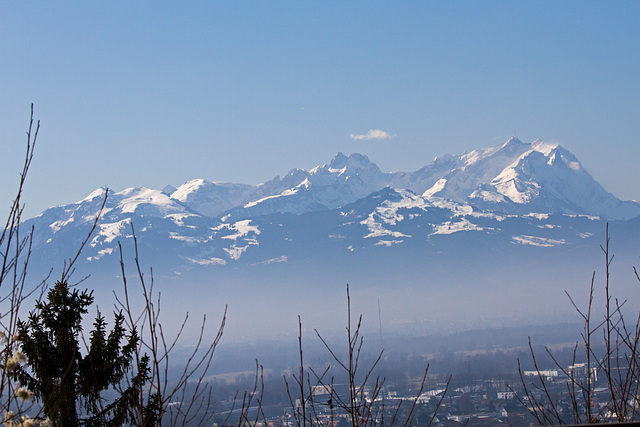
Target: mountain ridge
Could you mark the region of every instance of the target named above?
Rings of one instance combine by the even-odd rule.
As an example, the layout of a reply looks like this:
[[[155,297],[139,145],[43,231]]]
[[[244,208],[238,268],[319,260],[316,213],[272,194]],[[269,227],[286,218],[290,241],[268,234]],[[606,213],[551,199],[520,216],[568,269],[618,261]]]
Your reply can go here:
[[[327,297],[346,281],[362,292],[361,298],[381,298],[393,307],[393,324],[420,323],[424,303],[433,317],[453,324],[472,315],[487,316],[499,300],[500,312],[493,317],[522,321],[552,314],[564,298],[563,289],[577,289],[580,270],[591,269],[608,222],[615,242],[627,252],[615,258],[618,264],[640,253],[640,204],[620,201],[603,189],[582,167],[576,158],[561,146],[538,141],[528,144],[512,138],[504,144],[456,155],[445,155],[415,172],[384,172],[364,154],[336,154],[329,163],[308,170],[296,169],[258,185],[191,180],[176,188],[168,186],[160,190],[134,186],[108,195],[102,215],[75,268],[102,284],[96,287],[110,292],[121,273],[119,256],[131,256],[134,229],[143,260],[165,284],[163,291],[184,304],[197,304],[186,296],[197,289],[204,304],[220,295],[246,310],[247,320],[266,303],[279,312],[308,312],[314,307],[331,305]],[[99,188],[77,203],[53,207],[24,223],[34,227],[32,264],[45,273],[52,267],[64,263],[86,237],[108,190]]]
[[[578,236],[541,235],[526,218],[573,217],[596,218],[600,221],[629,219],[640,215],[640,204],[620,201],[603,189],[581,166],[575,156],[557,144],[548,144],[538,140],[528,144],[512,137],[505,143],[456,155],[439,156],[431,164],[413,172],[383,172],[365,155],[357,153],[347,156],[340,152],[328,163],[308,170],[294,168],[285,175],[257,185],[217,182],[195,179],[177,187],[165,187],[162,191],[136,186],[109,195],[96,234],[90,242],[93,253],[87,258],[95,262],[115,252],[114,241],[131,235],[126,226],[134,222],[139,230],[154,234],[155,252],[175,250],[173,265],[183,262],[193,265],[223,265],[236,262],[266,245],[264,236],[274,234],[271,239],[286,241],[293,238],[278,234],[266,218],[276,218],[284,229],[301,241],[298,216],[317,213],[349,231],[348,244],[340,250],[352,251],[369,245],[392,247],[417,239],[429,239],[433,236],[476,231],[490,234],[500,229],[505,218],[522,218],[522,227],[528,229],[512,236],[505,236],[507,242],[542,247],[562,245]],[[50,208],[31,221],[39,231],[34,240],[38,250],[50,246],[63,234],[79,234],[91,222],[107,189],[97,189],[78,203]],[[270,253],[261,260],[288,259],[291,253]],[[327,230],[319,239],[334,240],[341,232]],[[358,206],[358,214],[351,212],[347,206]],[[309,226],[321,229],[326,225],[314,224]],[[60,247],[70,248],[71,244],[67,242]]]
[[[327,164],[309,170],[293,169],[282,178],[278,177],[256,186],[231,183],[214,183],[203,180],[197,188],[190,190],[183,185],[172,196],[205,215],[215,217],[233,209],[232,215],[245,218],[275,212],[301,213],[316,210],[336,208],[387,186],[409,190],[430,197],[438,197],[467,203],[479,209],[505,213],[554,212],[597,215],[611,219],[628,219],[640,215],[640,204],[628,201],[620,201],[601,187],[582,167],[574,155],[559,145],[546,143],[540,140],[528,144],[512,137],[506,143],[457,155],[448,154],[437,158],[430,164],[413,172],[383,172],[365,155],[357,153],[347,156],[340,152]],[[190,202],[190,196],[206,202]]]

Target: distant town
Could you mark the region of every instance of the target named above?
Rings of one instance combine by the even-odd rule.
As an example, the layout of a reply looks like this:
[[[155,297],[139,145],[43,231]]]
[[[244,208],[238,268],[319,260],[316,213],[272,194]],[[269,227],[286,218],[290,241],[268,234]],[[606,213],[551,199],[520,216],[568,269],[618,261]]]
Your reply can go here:
[[[591,389],[590,408],[594,415],[613,421],[616,415],[607,412],[611,399],[608,383],[597,362],[585,363],[574,357],[575,347],[567,343],[563,346],[552,346],[555,361],[538,348],[534,350],[536,362],[527,349],[455,352],[446,351],[426,356],[393,353],[381,360],[364,385],[366,376],[364,372],[356,377],[358,406],[370,412],[372,424],[388,424],[390,420],[410,421],[410,425],[422,426],[426,425],[441,426],[537,425],[549,422],[544,411],[552,411],[562,423],[573,424],[577,416],[588,413],[582,391],[574,385],[581,384]],[[245,417],[247,424],[272,427],[301,425],[301,413],[310,422],[328,426],[346,426],[352,424],[346,403],[350,401],[349,379],[339,370],[322,375],[323,369],[321,365],[305,367],[304,398],[300,398],[299,368],[263,371],[254,391],[243,394],[236,390],[249,389],[257,378],[249,372],[235,377],[221,375],[213,379],[217,397],[214,420],[217,425],[238,424],[239,417]],[[616,375],[627,376],[625,360],[616,361]],[[372,354],[363,355],[362,366],[369,366],[375,361]],[[420,375],[421,370],[431,360],[427,376]]]

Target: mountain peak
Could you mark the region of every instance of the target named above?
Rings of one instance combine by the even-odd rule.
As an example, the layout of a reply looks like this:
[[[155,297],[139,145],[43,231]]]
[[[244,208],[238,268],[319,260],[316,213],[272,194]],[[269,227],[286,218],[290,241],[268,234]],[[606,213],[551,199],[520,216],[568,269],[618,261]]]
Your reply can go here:
[[[367,156],[359,153],[354,153],[349,156],[344,155],[342,152],[338,152],[331,161],[329,165],[331,169],[341,169],[345,167],[360,168],[364,167],[368,167],[372,164]]]
[[[176,190],[177,192],[177,188],[170,184],[168,184],[161,190],[162,192],[163,193],[169,196],[171,196]]]
[[[98,197],[102,199],[108,189],[109,188],[103,187],[102,187],[95,190],[82,200],[77,203],[80,204],[84,202],[88,202],[93,200]]]
[[[545,156],[549,156],[553,150],[555,150],[559,148],[565,151],[568,151],[559,145],[560,144],[547,142],[537,139],[531,143],[532,148],[536,151],[542,152]]]
[[[511,137],[508,141],[501,145],[497,152],[504,154],[518,156],[523,153],[531,149],[532,148],[531,144],[523,143],[519,138],[515,137]]]
[[[334,167],[335,166],[346,163],[348,161],[348,157],[341,152],[338,152],[332,159],[330,163],[330,166]]]
[[[509,140],[503,144],[503,148],[504,147],[512,145],[520,145],[524,144],[518,137],[514,136],[510,138],[509,139]]]

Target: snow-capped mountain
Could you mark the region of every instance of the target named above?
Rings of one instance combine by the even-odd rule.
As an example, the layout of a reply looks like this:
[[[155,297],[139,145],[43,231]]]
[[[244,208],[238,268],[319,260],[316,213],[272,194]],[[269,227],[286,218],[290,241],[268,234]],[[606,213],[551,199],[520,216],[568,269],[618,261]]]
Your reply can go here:
[[[173,188],[166,192],[170,197],[183,203],[195,211],[207,216],[214,217],[236,206],[241,205],[254,197],[256,188],[252,185],[240,184],[211,182],[201,179],[194,179],[182,185],[177,189]]]
[[[212,182],[199,179],[165,189],[131,188],[109,194],[96,229],[85,248],[79,269],[96,277],[114,277],[119,274],[119,243],[130,252],[133,224],[145,262],[164,278],[202,284],[215,277],[217,292],[232,293],[242,283],[260,283],[252,292],[271,292],[288,285],[283,301],[291,295],[291,285],[304,283],[321,290],[330,282],[360,280],[375,286],[396,286],[400,280],[415,291],[427,277],[430,283],[468,283],[484,281],[487,292],[511,276],[518,276],[518,287],[532,281],[525,275],[561,274],[593,260],[588,253],[602,243],[605,223],[610,222],[614,238],[633,255],[640,252],[639,203],[620,201],[603,189],[582,167],[576,157],[560,146],[539,141],[528,144],[513,138],[503,144],[462,154],[437,157],[434,162],[414,172],[383,172],[363,154],[338,154],[327,164],[308,170],[296,169],[259,185]],[[106,190],[100,188],[78,203],[50,208],[25,224],[34,227],[33,262],[45,271],[73,255],[85,237],[103,201]]]
[[[575,156],[559,145],[545,143],[539,140],[527,145],[516,138],[512,138],[504,144],[482,150],[477,150],[454,157],[448,156],[444,159],[437,159],[426,174],[428,185],[436,176],[441,175],[435,183],[423,193],[428,197],[439,197],[460,202],[464,201],[479,209],[506,213],[557,212],[572,214],[588,214],[613,219],[628,219],[639,215],[638,203],[622,202],[604,190],[583,168]]]
[[[624,220],[640,215],[640,205],[634,202],[622,202],[604,190],[582,167],[576,157],[557,144],[548,144],[538,140],[528,144],[514,138],[503,144],[454,156],[437,157],[434,162],[415,172],[383,172],[363,154],[337,154],[329,163],[309,170],[295,169],[285,175],[259,185],[212,182],[197,178],[176,188],[168,186],[163,191],[137,187],[110,193],[91,247],[97,250],[89,258],[94,261],[114,252],[117,239],[130,235],[129,224],[133,222],[138,230],[153,235],[153,246],[165,254],[174,247],[173,259],[200,265],[219,264],[238,260],[251,248],[256,249],[260,244],[259,234],[266,217],[280,214],[282,230],[299,220],[293,218],[316,212],[325,212],[325,217],[353,218],[347,206],[368,206],[367,212],[358,212],[357,231],[352,233],[348,247],[354,248],[380,237],[374,244],[388,246],[401,242],[414,235],[391,230],[401,222],[400,230],[422,216],[422,237],[471,230],[497,230],[498,226],[485,227],[478,225],[479,219],[501,222],[504,218],[525,215],[547,218],[549,214],[580,215],[612,220]],[[46,247],[49,255],[69,250],[81,238],[64,239],[60,237],[84,232],[101,204],[105,190],[100,188],[78,203],[51,208],[29,222],[36,224],[35,248]],[[375,194],[375,206],[367,202]],[[276,240],[292,238],[275,235]],[[322,228],[323,224],[313,224],[313,228]]]
[[[256,187],[256,195],[254,199],[229,211],[231,217],[248,218],[278,212],[287,212],[297,214],[336,208],[364,197],[387,186],[390,178],[389,174],[382,173],[378,167],[365,156],[360,154],[353,154],[348,157],[339,152],[329,164],[316,167],[308,171],[297,169],[292,170],[282,179],[277,177],[270,181]]]
[[[488,210],[499,213],[524,214],[532,212],[549,213],[586,214],[612,219],[627,219],[640,215],[640,207],[637,203],[620,201],[601,187],[583,168],[575,156],[557,144],[549,144],[538,140],[528,144],[514,138],[503,144],[454,156],[448,155],[436,158],[434,162],[414,172],[402,172],[384,173],[364,155],[354,154],[347,156],[339,152],[328,164],[308,170],[294,169],[284,176],[256,186],[225,183],[213,183],[202,180],[191,181],[178,188],[171,196],[203,215],[214,217],[227,213],[236,218],[246,218],[278,212],[287,212],[296,214],[340,207],[386,187],[411,190],[428,198],[439,198],[467,204],[479,210]]]

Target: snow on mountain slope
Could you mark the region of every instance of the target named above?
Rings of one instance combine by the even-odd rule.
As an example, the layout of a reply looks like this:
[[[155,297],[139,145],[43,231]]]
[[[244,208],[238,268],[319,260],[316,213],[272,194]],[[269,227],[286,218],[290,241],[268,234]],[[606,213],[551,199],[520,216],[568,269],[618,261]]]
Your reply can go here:
[[[175,199],[183,203],[190,208],[206,216],[214,217],[234,207],[247,202],[256,193],[256,187],[250,185],[229,183],[211,182],[201,179],[195,179],[184,184],[171,193],[171,198]]]
[[[381,199],[376,205],[359,224],[366,226],[367,232],[361,238],[366,239],[378,239],[374,245],[390,246],[400,244],[409,239],[427,240],[434,235],[443,235],[469,231],[483,231],[490,232],[496,228],[476,225],[478,218],[489,219],[493,222],[499,222],[503,220],[501,216],[491,213],[475,212],[470,205],[436,198],[428,198],[414,193],[408,190],[395,190],[388,188],[374,194]]]
[[[539,141],[528,144],[513,138],[503,144],[454,156],[443,156],[418,171],[384,173],[364,155],[339,153],[327,164],[308,170],[296,169],[257,186],[192,180],[177,188],[168,186],[161,191],[145,188],[132,188],[109,194],[100,222],[90,242],[87,258],[96,261],[115,253],[118,240],[131,238],[130,228],[133,223],[148,247],[167,265],[224,265],[246,260],[255,264],[271,259],[294,259],[295,252],[287,252],[294,242],[307,241],[307,235],[315,236],[308,246],[324,245],[332,251],[337,240],[346,244],[342,249],[352,252],[365,247],[398,247],[448,236],[505,234],[508,244],[546,247],[569,244],[577,235],[564,233],[553,224],[542,233],[530,223],[549,219],[548,214],[582,215],[581,224],[590,216],[625,220],[640,215],[640,205],[634,202],[622,202],[607,192],[584,170],[575,156],[560,146]],[[100,188],[78,203],[51,208],[29,221],[39,230],[34,236],[34,247],[53,255],[71,252],[82,240],[101,205],[105,190]],[[519,223],[517,227],[501,232],[506,224]],[[594,233],[585,224],[580,233]],[[317,229],[320,235],[308,234]]]
[[[282,178],[277,176],[272,180],[254,187],[243,187],[235,198],[222,194],[217,188],[214,196],[203,196],[210,204],[190,203],[181,190],[173,194],[198,212],[211,216],[228,208],[232,218],[239,219],[279,212],[286,212],[298,215],[308,212],[325,210],[343,206],[387,186],[398,189],[408,189],[427,198],[438,198],[471,205],[476,209],[513,214],[523,214],[531,212],[551,212],[596,215],[612,219],[627,219],[640,215],[640,204],[633,202],[622,202],[603,189],[582,167],[577,159],[563,147],[538,140],[531,143],[524,143],[515,137],[505,143],[457,155],[447,155],[436,158],[433,163],[414,172],[400,172],[384,173],[364,155],[354,154],[349,156],[339,153],[329,163],[309,170],[294,169]],[[239,184],[224,184],[232,187]]]
[[[269,214],[275,212],[288,212],[298,214],[316,210],[331,209],[365,196],[384,187],[388,181],[388,176],[380,171],[378,167],[362,154],[354,154],[348,157],[339,152],[328,165],[319,166],[308,171],[300,169],[293,169],[282,178],[277,176],[270,181],[254,186],[242,184],[211,182],[200,179],[190,181],[181,186],[172,193],[171,197],[183,203],[190,208],[205,216],[214,217],[232,209],[234,214],[244,217]]]
[[[198,265],[223,265],[230,261],[238,261],[249,249],[260,246],[257,239],[261,231],[251,220],[223,223],[216,219],[201,215],[165,193],[145,188],[130,188],[120,192],[109,193],[105,206],[96,228],[83,252],[83,258],[94,264],[118,255],[119,251],[118,244],[132,239],[132,224],[143,248],[157,266],[180,270]],[[28,221],[25,225],[33,225],[37,231],[34,235],[34,252],[42,264],[55,265],[60,263],[59,256],[67,257],[73,255],[87,235],[104,200],[105,190],[99,189],[77,203],[49,209],[39,216]]]
[[[360,154],[353,154],[348,157],[339,152],[329,164],[311,170],[310,187],[316,187],[317,195],[320,203],[332,209],[366,196],[386,186],[389,180],[388,175],[381,172],[379,168],[365,156]]]
[[[423,189],[426,185],[434,183],[422,193],[427,198],[438,197],[459,202],[465,202],[479,209],[507,213],[522,214],[530,212],[556,212],[572,214],[591,214],[613,219],[627,219],[640,215],[640,205],[632,202],[622,202],[606,191],[584,170],[575,156],[559,145],[546,143],[538,140],[530,144],[524,143],[516,138],[512,138],[504,144],[455,156],[448,156],[415,174],[413,181],[401,175],[407,187],[415,191]],[[434,167],[439,163],[447,166],[438,168]],[[438,176],[447,167],[453,168]]]
[[[436,184],[424,193],[428,197],[434,196],[460,202],[465,202],[473,191],[481,184],[489,182],[529,148],[528,144],[524,144],[516,138],[512,138],[503,145],[480,150],[476,150],[457,156],[454,168],[442,175]]]
[[[163,192],[142,187],[144,188],[129,188],[119,192],[109,192],[98,225],[89,243],[89,247],[94,249],[88,258],[97,259],[116,251],[118,240],[131,235],[131,224],[134,218],[136,227],[144,228],[161,219],[175,227],[183,226],[188,218],[202,217]],[[105,197],[106,189],[98,189],[77,203],[50,208],[37,217],[27,221],[28,226],[32,224],[38,231],[34,236],[34,247],[48,248],[51,253],[68,252],[67,256],[71,255],[73,250],[77,250],[80,244],[93,224]],[[58,251],[51,248],[57,244]]]
[[[258,185],[209,182],[201,179],[189,181],[171,193],[171,197],[193,210],[208,217],[228,215],[224,218],[236,220],[279,212],[296,214],[333,209],[355,201],[387,186],[398,189],[408,189],[427,198],[435,198],[468,204],[476,209],[513,214],[523,214],[531,212],[555,212],[573,214],[591,214],[613,219],[627,219],[640,215],[640,204],[633,202],[622,202],[607,192],[584,170],[575,156],[560,146],[539,141],[524,143],[515,137],[505,143],[457,155],[448,154],[435,159],[433,163],[413,172],[400,172],[384,173],[364,155],[355,153],[349,156],[339,153],[327,164],[307,170],[293,169],[282,178],[278,177]]]
[[[109,204],[117,202],[117,205],[112,209],[119,211],[123,214],[132,213],[142,216],[146,216],[163,217],[168,215],[183,214],[189,214],[193,215],[195,213],[189,211],[185,206],[160,191],[146,188],[129,188],[117,193],[107,199]]]
[[[432,163],[414,172],[404,172],[400,171],[391,173],[391,180],[389,185],[394,188],[400,188],[409,189],[418,194],[422,194],[439,182],[444,175],[453,170],[463,165],[463,161],[460,158],[447,153],[446,155],[437,157]]]
[[[490,209],[510,213],[545,212],[559,212],[571,214],[588,214],[614,219],[627,219],[640,215],[640,205],[630,202],[622,202],[602,188],[581,165],[574,155],[559,145],[545,143],[539,140],[529,144],[517,143],[519,149],[513,149],[513,157],[517,156],[511,163],[497,174],[485,174],[481,177],[477,177],[478,184],[470,194],[466,191],[468,202],[481,209]],[[513,143],[513,139],[505,145]],[[442,194],[441,190],[435,194]]]
[[[279,212],[283,213],[287,212],[299,215],[307,212],[333,209],[364,197],[373,192],[385,187],[389,181],[389,174],[382,173],[379,168],[365,156],[360,154],[353,154],[349,157],[339,152],[328,164],[316,167],[308,171],[297,169],[292,170],[282,179],[277,177],[270,181],[257,187],[257,192],[261,192],[264,196],[234,209],[229,212],[232,218],[245,218]]]
[[[125,216],[134,215],[144,217],[171,217],[178,221],[186,216],[200,216],[178,201],[157,190],[148,189],[149,188],[129,188],[119,192],[109,192],[101,218],[103,223],[111,221],[121,221]],[[74,204],[49,208],[36,218],[38,222],[46,224],[50,232],[54,234],[64,227],[82,227],[93,222],[103,202],[106,189],[97,189],[84,199]]]

